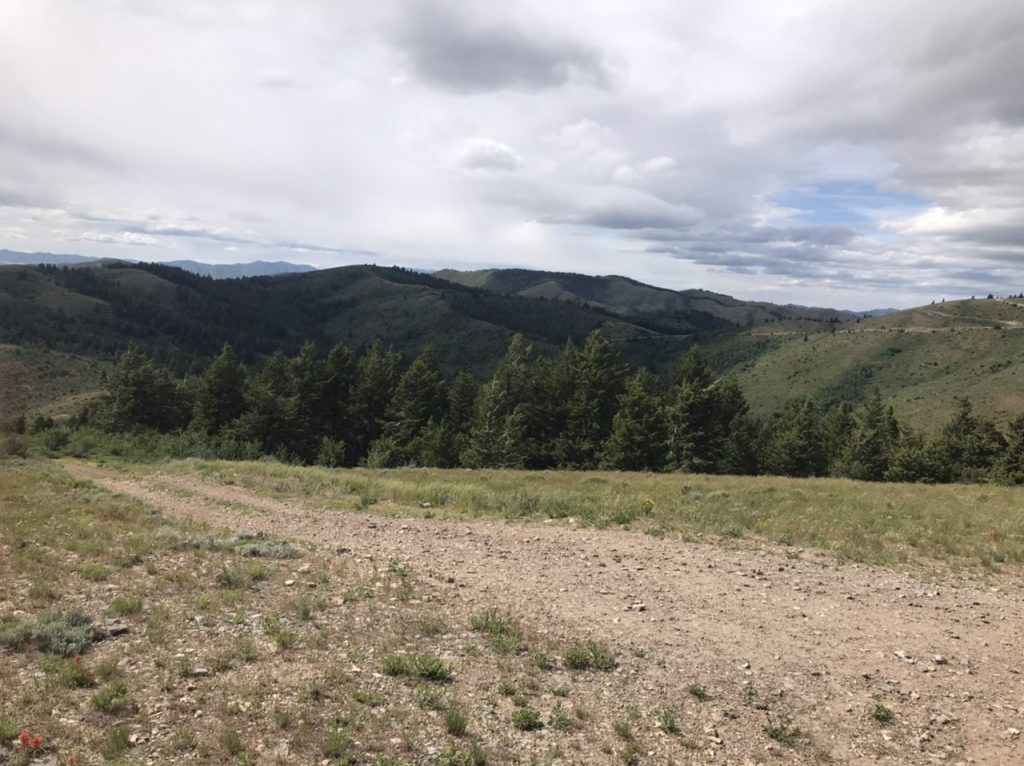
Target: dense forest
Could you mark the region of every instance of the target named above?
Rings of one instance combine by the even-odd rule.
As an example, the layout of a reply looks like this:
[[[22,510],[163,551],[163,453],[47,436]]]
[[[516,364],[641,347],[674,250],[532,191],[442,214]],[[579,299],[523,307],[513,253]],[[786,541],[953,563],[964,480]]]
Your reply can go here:
[[[229,345],[201,374],[179,380],[134,345],[121,355],[107,379],[104,397],[63,425],[43,417],[17,425],[53,453],[89,454],[101,433],[126,443],[141,435],[160,436],[152,449],[167,456],[201,456],[248,460],[270,455],[282,461],[329,466],[396,467],[400,466],[697,472],[746,475],[837,476],[876,481],[1024,483],[1024,415],[1013,420],[1004,434],[989,420],[976,416],[968,399],[960,398],[953,417],[929,437],[902,425],[875,389],[857,412],[846,403],[823,410],[808,399],[793,400],[768,420],[754,418],[736,381],[716,376],[698,350],[692,349],[665,378],[625,363],[605,336],[595,330],[580,347],[569,342],[555,358],[539,357],[522,335],[515,335],[491,379],[481,386],[465,371],[447,379],[430,348],[405,366],[401,354],[377,340],[359,357],[341,344],[322,357],[309,342],[291,358],[278,351],[261,370],[246,368]]]

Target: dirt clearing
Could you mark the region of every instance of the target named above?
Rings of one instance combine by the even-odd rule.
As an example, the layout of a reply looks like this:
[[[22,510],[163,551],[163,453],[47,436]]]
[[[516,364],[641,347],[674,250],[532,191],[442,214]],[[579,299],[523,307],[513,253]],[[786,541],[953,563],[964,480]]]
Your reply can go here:
[[[146,503],[169,517],[312,544],[325,555],[394,560],[443,584],[446,607],[465,615],[493,606],[515,615],[532,630],[561,642],[587,636],[606,642],[631,659],[593,689],[592,708],[636,708],[638,726],[656,728],[657,700],[691,711],[680,719],[690,739],[675,755],[660,747],[636,755],[646,762],[749,763],[1024,763],[1024,676],[1020,649],[1024,622],[1019,578],[999,575],[983,582],[950,575],[940,580],[864,565],[841,565],[812,552],[746,545],[730,548],[626,532],[577,529],[569,522],[523,525],[388,517],[385,513],[326,511],[305,502],[266,498],[234,486],[206,482],[197,477],[154,475],[138,478],[86,466],[68,466],[71,474]],[[622,762],[613,754],[569,755],[565,762]]]

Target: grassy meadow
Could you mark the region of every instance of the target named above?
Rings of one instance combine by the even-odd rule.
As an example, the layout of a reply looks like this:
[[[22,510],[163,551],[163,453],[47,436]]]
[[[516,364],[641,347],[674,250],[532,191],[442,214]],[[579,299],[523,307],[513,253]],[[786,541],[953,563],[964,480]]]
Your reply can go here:
[[[542,522],[550,519],[598,528],[626,528],[657,536],[678,535],[684,539],[713,538],[764,540],[788,546],[825,550],[842,560],[884,564],[944,562],[958,566],[993,566],[1024,561],[1024,493],[1018,488],[983,485],[932,485],[859,482],[841,479],[806,479],[600,472],[412,469],[371,470],[299,467],[272,462],[182,461],[143,465],[114,463],[120,470],[136,473],[193,474],[213,482],[229,482],[268,496],[299,499],[329,511],[369,511],[458,519],[500,519],[516,522]]]

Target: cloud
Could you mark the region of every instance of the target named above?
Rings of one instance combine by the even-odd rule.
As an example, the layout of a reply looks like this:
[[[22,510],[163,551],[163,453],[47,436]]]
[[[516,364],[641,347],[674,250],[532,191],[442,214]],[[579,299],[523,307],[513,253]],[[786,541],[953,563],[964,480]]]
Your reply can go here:
[[[270,261],[297,256],[320,267],[372,260],[424,268],[516,266],[621,274],[672,287],[701,287],[746,297],[857,307],[921,303],[955,290],[987,294],[1024,282],[1024,105],[1015,76],[1024,63],[1024,7],[1016,0],[935,3],[925,0],[733,1],[705,4],[636,0],[630,3],[452,0],[373,3],[248,4],[86,3],[15,3],[0,26],[0,45],[8,57],[34,66],[3,68],[0,83],[9,106],[0,117],[0,246],[52,251],[74,231],[85,255],[116,255],[130,244],[141,257],[238,260],[227,247]]]
[[[528,32],[513,23],[482,20],[465,11],[469,4],[455,3],[411,3],[396,36],[396,42],[404,52],[415,75],[428,84],[456,92],[477,93],[501,90],[541,90],[559,87],[574,79],[598,87],[606,87],[608,77],[599,52],[592,47],[560,37],[551,30],[532,30]]]
[[[513,172],[522,165],[522,158],[509,146],[489,138],[477,137],[460,143],[451,154],[452,162],[466,170],[475,171],[479,170],[488,171]]]

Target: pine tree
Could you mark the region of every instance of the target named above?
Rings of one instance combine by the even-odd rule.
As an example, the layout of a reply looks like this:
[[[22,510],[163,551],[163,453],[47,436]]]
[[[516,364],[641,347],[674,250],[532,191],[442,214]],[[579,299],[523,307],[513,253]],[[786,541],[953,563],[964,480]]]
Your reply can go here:
[[[531,366],[533,349],[519,333],[512,338],[507,354],[499,364],[491,381],[480,390],[473,419],[461,458],[462,462],[469,467],[497,467],[520,468],[525,467],[529,452],[528,415],[532,383]]]
[[[573,469],[591,469],[596,467],[604,444],[610,433],[619,398],[624,388],[627,369],[606,337],[598,331],[594,331],[588,338],[578,357],[573,393],[568,404],[565,428],[556,440],[555,454],[559,467]]]
[[[135,345],[131,344],[119,357],[106,382],[106,392],[101,403],[97,420],[104,429],[113,432],[124,432],[149,429],[165,432],[182,428],[187,422],[189,404],[183,396],[180,388],[167,370],[158,366]]]
[[[321,445],[323,437],[327,435],[328,414],[329,410],[325,395],[326,371],[324,363],[317,359],[315,346],[311,343],[305,343],[295,358],[290,361],[288,372],[289,380],[287,409],[291,421],[289,425],[290,437],[288,447],[302,462],[309,463],[313,461]]]
[[[747,413],[748,405],[737,383],[732,379],[716,380],[697,348],[693,348],[673,376],[676,383],[667,408],[669,428],[669,466],[676,470],[701,473],[713,473],[723,470],[723,462],[728,445],[731,425],[737,418]]]
[[[351,445],[353,454],[357,460],[365,457],[371,444],[380,436],[382,424],[399,379],[400,355],[391,347],[386,347],[379,339],[374,341],[369,350],[358,362],[355,385],[352,396],[353,408]]]
[[[899,428],[891,409],[885,407],[878,388],[873,388],[869,394],[857,424],[839,458],[838,473],[851,478],[872,481],[882,481],[889,469],[890,458],[899,438]]]
[[[521,468],[525,466],[527,447],[525,420],[521,406],[514,406],[510,395],[499,380],[493,380],[481,389],[473,422],[469,434],[466,447],[461,456],[461,462],[468,467],[479,468]]]
[[[355,364],[351,350],[340,344],[332,349],[328,355],[324,367],[324,376],[322,388],[324,415],[325,421],[323,425],[324,434],[317,460],[318,464],[332,466],[355,465],[357,458],[350,443],[353,414],[352,398],[356,372]]]
[[[973,413],[972,405],[967,397],[957,398],[957,410],[950,422],[946,424],[928,445],[929,458],[935,469],[935,480],[942,482],[971,482],[983,479],[1006,448],[1006,441],[991,422],[977,418]]]
[[[238,360],[230,344],[225,344],[220,355],[208,366],[196,385],[191,424],[194,429],[206,434],[216,434],[226,425],[239,417],[244,410],[245,404],[244,396],[246,375],[244,368]]]
[[[992,471],[993,478],[1002,484],[1017,485],[1024,484],[1024,414],[1013,419],[1009,424],[1006,449],[994,465]]]
[[[757,475],[760,471],[761,463],[760,444],[762,439],[760,424],[746,412],[735,416],[729,425],[729,433],[719,467],[721,473],[732,475]]]
[[[810,400],[795,400],[788,403],[769,426],[762,456],[762,470],[771,474],[797,477],[822,476],[827,472],[826,454],[821,434],[820,421],[816,408]]]
[[[391,467],[410,464],[419,464],[418,440],[428,423],[440,424],[445,417],[448,400],[447,386],[438,368],[432,350],[428,347],[410,366],[401,377],[386,411],[380,439],[386,442],[377,452],[373,465],[380,467]]]
[[[661,471],[664,467],[667,455],[667,427],[660,383],[658,378],[642,367],[629,380],[619,402],[618,410],[614,416],[611,433],[602,452],[601,467],[610,470],[645,471]]]

